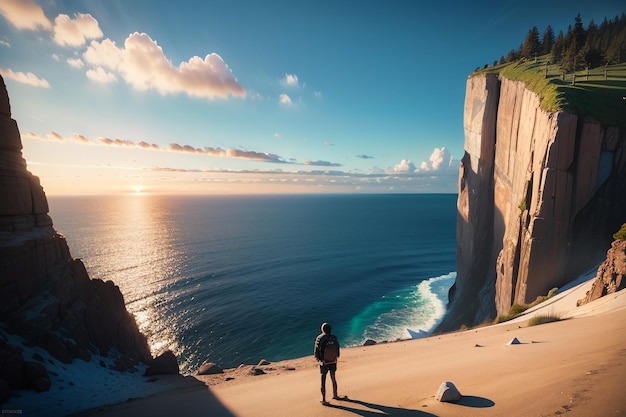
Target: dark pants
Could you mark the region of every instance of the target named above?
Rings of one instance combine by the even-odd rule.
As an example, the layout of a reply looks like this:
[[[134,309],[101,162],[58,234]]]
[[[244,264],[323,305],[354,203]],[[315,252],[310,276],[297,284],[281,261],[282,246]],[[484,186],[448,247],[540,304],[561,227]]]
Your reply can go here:
[[[330,371],[330,376],[333,387],[333,397],[338,397],[337,390],[337,386],[336,375],[337,363],[332,364],[320,365],[321,381],[321,386],[322,400],[326,401],[326,376]]]

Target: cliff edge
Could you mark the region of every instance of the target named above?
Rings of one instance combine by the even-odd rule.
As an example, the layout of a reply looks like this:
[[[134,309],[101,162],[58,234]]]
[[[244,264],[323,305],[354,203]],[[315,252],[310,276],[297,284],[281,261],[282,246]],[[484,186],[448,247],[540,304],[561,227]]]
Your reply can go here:
[[[65,238],[54,230],[52,221],[48,214],[48,203],[39,179],[30,173],[22,156],[22,144],[17,122],[12,119],[9,99],[4,80],[0,76],[0,404],[10,390],[29,388],[43,391],[49,388],[51,382],[46,382],[44,365],[35,358],[24,358],[19,350],[10,344],[7,334],[19,335],[32,345],[41,346],[60,362],[69,364],[76,359],[90,361],[93,353],[116,360],[116,368],[127,369],[138,363],[150,363],[152,358],[146,339],[139,331],[134,318],[126,309],[123,296],[114,282],[90,279],[82,262],[72,258]],[[37,377],[33,376],[33,367],[38,370]]]
[[[514,303],[528,303],[553,288],[562,286],[602,261],[612,240],[611,235],[626,220],[626,153],[623,127],[603,125],[595,119],[561,111],[549,112],[541,110],[541,98],[527,88],[523,82],[510,80],[498,74],[489,73],[471,76],[467,81],[464,113],[465,151],[459,171],[457,233],[457,278],[450,291],[448,311],[438,328],[438,332],[455,330],[463,326],[473,326],[495,318],[497,314],[506,314]],[[615,106],[623,106],[626,116],[626,103],[618,102]]]

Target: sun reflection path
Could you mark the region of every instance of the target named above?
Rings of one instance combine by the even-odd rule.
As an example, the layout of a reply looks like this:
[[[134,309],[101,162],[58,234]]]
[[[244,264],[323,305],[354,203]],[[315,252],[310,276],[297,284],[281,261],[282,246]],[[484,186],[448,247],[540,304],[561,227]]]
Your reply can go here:
[[[164,201],[155,196],[144,195],[140,198],[136,198],[142,191],[138,188],[137,193],[113,198],[108,203],[101,211],[103,218],[98,219],[106,224],[107,235],[98,241],[99,256],[90,263],[95,276],[113,280],[120,288],[125,298],[127,309],[134,315],[140,330],[147,338],[153,355],[157,355],[166,349],[170,349],[176,352],[178,346],[174,327],[164,311],[158,310],[169,286],[178,275],[183,257],[171,242],[176,232],[170,217],[174,215],[165,205]]]

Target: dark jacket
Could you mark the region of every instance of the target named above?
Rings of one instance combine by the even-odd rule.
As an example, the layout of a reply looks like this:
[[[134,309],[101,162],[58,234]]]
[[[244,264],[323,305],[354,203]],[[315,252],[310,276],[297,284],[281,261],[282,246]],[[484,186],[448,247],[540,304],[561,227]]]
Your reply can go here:
[[[338,348],[338,353],[337,358],[340,354],[340,346],[338,341],[335,335],[322,333],[317,336],[315,342],[314,355],[317,360],[324,363],[324,348],[329,338],[333,338]]]

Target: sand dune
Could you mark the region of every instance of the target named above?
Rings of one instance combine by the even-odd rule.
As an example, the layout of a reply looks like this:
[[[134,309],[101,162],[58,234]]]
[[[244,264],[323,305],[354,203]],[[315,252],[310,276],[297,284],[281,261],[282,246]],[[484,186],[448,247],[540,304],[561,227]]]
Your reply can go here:
[[[197,376],[198,382],[183,388],[97,410],[89,414],[94,416],[169,415],[196,415],[252,417],[335,416],[394,416],[398,417],[443,416],[609,416],[626,415],[626,399],[622,393],[626,382],[626,292],[622,291],[578,308],[574,304],[590,286],[590,281],[585,281],[529,312],[528,316],[503,324],[425,338],[342,350],[338,371],[339,391],[350,398],[346,401],[333,400],[330,407],[320,404],[319,371],[312,356],[263,366],[266,374],[252,376],[248,366],[216,376]],[[464,397],[457,403],[436,402],[435,395],[440,384],[446,381],[453,382]],[[565,319],[557,322],[528,327],[528,317],[539,314],[557,315]],[[506,345],[515,336],[522,343],[515,345]]]

